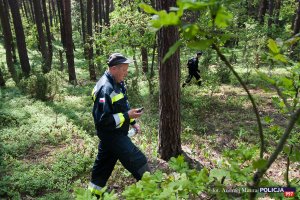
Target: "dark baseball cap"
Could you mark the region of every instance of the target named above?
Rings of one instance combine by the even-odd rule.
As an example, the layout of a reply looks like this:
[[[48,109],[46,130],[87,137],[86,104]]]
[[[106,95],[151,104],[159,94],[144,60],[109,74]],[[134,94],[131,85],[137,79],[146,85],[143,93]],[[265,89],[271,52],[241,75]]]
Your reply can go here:
[[[126,57],[119,53],[114,53],[110,55],[107,63],[109,67],[115,66],[119,64],[128,64],[132,62],[131,60],[126,58]]]
[[[197,52],[197,55],[202,55],[203,53],[204,52],[201,51]]]

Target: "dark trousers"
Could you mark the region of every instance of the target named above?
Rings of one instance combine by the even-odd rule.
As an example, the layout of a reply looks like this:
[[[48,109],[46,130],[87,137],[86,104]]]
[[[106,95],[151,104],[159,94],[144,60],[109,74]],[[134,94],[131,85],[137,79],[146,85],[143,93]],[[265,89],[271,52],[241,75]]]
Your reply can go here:
[[[198,71],[189,70],[189,75],[187,77],[184,85],[190,82],[193,77],[195,77],[197,81],[198,85],[201,85],[201,81],[200,78],[201,78],[199,73],[198,72]]]
[[[118,159],[126,169],[139,181],[142,177],[144,172],[149,171],[148,165],[147,164],[147,160],[145,156],[132,142],[130,138],[126,135],[120,135],[118,134],[101,140],[98,147],[98,154],[95,161],[92,171],[92,177],[91,182],[97,186],[104,187],[113,170]]]

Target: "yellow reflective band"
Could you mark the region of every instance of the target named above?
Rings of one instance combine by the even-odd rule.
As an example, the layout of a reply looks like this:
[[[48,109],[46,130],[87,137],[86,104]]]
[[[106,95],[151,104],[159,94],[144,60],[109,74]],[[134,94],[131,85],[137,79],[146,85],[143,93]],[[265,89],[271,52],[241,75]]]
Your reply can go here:
[[[110,95],[112,102],[113,103],[119,101],[120,99],[124,98],[124,97],[123,93],[118,94],[114,92]]]
[[[136,120],[134,119],[130,119],[130,123],[134,122]]]
[[[92,194],[101,195],[102,195],[103,192],[101,192],[100,187],[98,187],[99,189],[94,188],[93,186],[89,185],[88,190],[90,190]]]
[[[116,127],[118,128],[122,127],[122,126],[125,121],[124,115],[122,113],[118,113],[119,118],[120,120],[120,124]]]
[[[93,101],[97,100],[96,99],[95,91],[95,87],[92,91],[92,93],[91,93]]]

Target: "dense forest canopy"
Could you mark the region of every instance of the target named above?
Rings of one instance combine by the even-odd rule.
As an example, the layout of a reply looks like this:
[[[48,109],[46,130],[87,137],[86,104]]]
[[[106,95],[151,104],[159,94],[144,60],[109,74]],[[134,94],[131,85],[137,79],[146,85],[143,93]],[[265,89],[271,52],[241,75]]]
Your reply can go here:
[[[139,121],[143,132],[131,139],[147,156],[152,173],[146,173],[141,181],[136,183],[129,173],[118,162],[106,188],[102,189],[104,199],[254,199],[261,198],[278,199],[292,193],[294,199],[300,199],[300,127],[300,52],[300,0],[220,0],[167,0],[0,0],[0,99],[0,199],[96,199],[86,188],[97,149],[98,138],[95,134],[95,129],[91,113],[92,106],[91,93],[96,82],[107,69],[107,58],[111,53],[120,52],[133,60],[129,67],[129,73],[126,79],[127,91],[132,108],[144,107],[144,113]],[[198,62],[202,85],[198,86],[195,79],[181,87],[189,73],[186,62],[199,52],[203,53]],[[290,193],[271,193],[258,190],[265,187],[286,187]]]

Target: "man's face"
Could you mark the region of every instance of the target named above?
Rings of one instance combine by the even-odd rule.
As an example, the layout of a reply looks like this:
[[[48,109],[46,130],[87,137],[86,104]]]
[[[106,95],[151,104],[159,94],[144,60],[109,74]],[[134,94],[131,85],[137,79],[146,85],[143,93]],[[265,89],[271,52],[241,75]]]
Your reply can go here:
[[[119,83],[122,81],[125,81],[123,80],[127,77],[128,73],[128,68],[129,64],[121,64],[117,66],[115,66],[113,67],[114,73],[113,75],[116,82]]]

